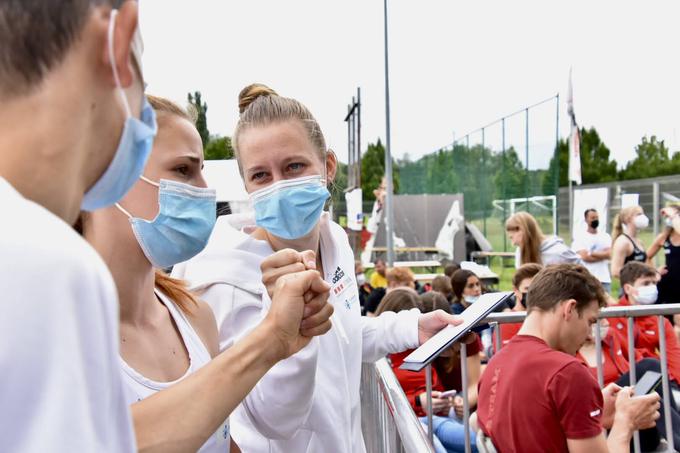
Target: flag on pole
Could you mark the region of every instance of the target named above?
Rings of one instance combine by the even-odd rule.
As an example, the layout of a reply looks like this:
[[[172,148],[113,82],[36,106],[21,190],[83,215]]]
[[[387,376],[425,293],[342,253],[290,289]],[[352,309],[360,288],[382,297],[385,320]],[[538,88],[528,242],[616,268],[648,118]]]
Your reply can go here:
[[[578,185],[582,184],[580,150],[580,139],[578,126],[576,122],[573,101],[572,72],[570,68],[567,102],[567,111],[571,120],[571,126],[569,140],[569,170],[568,174],[569,180],[574,182]]]

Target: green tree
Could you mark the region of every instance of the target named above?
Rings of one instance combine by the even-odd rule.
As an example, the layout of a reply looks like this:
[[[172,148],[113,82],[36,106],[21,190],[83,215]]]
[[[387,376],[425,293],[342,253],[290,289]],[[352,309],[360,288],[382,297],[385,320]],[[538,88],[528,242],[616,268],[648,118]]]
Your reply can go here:
[[[582,183],[585,184],[615,181],[618,179],[617,164],[615,160],[611,158],[611,153],[609,149],[601,140],[595,128],[591,127],[590,129],[580,128],[580,145],[581,163]],[[568,138],[559,141],[558,146],[559,168],[559,178],[560,186],[568,186],[569,143]],[[551,160],[549,169],[543,181],[543,193],[554,193],[554,177],[556,161],[554,155]]]
[[[234,158],[234,152],[230,137],[212,136],[204,147],[204,159],[209,160],[221,160]]]
[[[190,104],[193,105],[197,112],[197,116],[196,127],[201,137],[204,148],[207,146],[210,139],[210,134],[207,125],[207,103],[202,101],[200,90],[193,93],[188,93],[187,97]]]
[[[498,199],[505,199],[516,198],[526,196],[526,170],[513,146],[499,156],[500,163],[500,167],[494,177],[495,195]]]
[[[329,189],[331,193],[332,201],[334,205],[338,206],[339,203],[344,205],[345,199],[344,194],[347,187],[347,165],[339,161],[338,160],[336,173],[335,178],[331,185]]]
[[[361,178],[362,196],[365,201],[374,201],[375,197],[373,191],[380,186],[384,173],[384,168],[385,150],[379,138],[375,144],[369,144],[366,151],[362,156],[361,163]],[[393,181],[394,193],[399,193],[399,169],[393,160]]]
[[[635,147],[636,157],[626,165],[626,166],[620,173],[620,178],[624,180],[646,178],[672,174],[677,173],[680,168],[680,157],[677,153],[669,158],[669,150],[663,140],[657,140],[656,136],[652,135],[651,138],[643,137],[641,143]]]

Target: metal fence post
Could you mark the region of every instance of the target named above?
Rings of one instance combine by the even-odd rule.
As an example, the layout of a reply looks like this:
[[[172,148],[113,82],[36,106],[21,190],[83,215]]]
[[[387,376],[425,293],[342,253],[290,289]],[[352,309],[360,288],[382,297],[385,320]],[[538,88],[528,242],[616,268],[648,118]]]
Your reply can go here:
[[[667,435],[666,436],[669,448],[669,451],[675,451],[674,445],[673,430],[671,419],[670,405],[671,391],[669,381],[667,358],[667,349],[665,331],[665,317],[661,315],[657,317],[658,321],[660,354],[661,358],[661,367],[663,394],[663,398],[665,425]]]
[[[434,447],[434,441],[433,424],[432,417],[433,419],[432,408],[432,369],[431,365],[427,365],[426,370],[426,382],[427,416],[428,436],[431,443]]]
[[[630,383],[631,387],[634,387],[636,383],[635,352],[634,329],[634,318],[630,317],[627,320],[627,328],[628,350],[629,355],[628,359],[630,366],[629,377],[630,375]],[[635,453],[641,453],[639,432],[635,431],[633,436],[634,448]]]
[[[462,388],[464,407],[463,417],[464,425],[465,447],[465,453],[471,453],[469,417],[470,415],[468,394],[467,357],[467,346],[465,343],[461,343],[460,351],[461,365]]]

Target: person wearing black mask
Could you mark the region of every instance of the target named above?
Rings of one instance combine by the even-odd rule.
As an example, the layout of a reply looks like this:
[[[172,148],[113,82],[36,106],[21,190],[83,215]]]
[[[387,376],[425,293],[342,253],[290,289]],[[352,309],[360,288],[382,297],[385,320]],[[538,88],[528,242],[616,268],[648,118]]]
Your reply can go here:
[[[609,268],[609,261],[611,254],[611,250],[612,240],[610,235],[603,231],[598,231],[599,225],[599,213],[594,209],[587,209],[584,214],[585,223],[587,224],[587,231],[575,235],[572,248],[581,258],[585,267],[601,282],[607,293],[611,293],[611,276]]]

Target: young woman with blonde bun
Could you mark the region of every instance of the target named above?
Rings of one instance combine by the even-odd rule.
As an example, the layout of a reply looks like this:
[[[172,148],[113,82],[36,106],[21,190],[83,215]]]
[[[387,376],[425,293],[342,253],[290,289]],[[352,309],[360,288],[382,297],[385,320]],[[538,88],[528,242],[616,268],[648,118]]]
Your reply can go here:
[[[389,313],[373,318],[361,317],[353,254],[345,231],[322,210],[330,195],[327,188],[336,176],[337,158],[328,148],[319,125],[308,109],[297,100],[283,97],[264,85],[254,84],[243,89],[239,97],[240,116],[233,138],[236,157],[254,211],[246,216],[221,217],[205,251],[184,265],[177,267],[174,273],[191,281],[192,286],[202,291],[201,297],[211,305],[218,322],[220,346],[224,348],[234,343],[259,323],[269,306],[270,290],[280,275],[296,270],[316,269],[331,287],[329,302],[335,309],[330,332],[315,339],[302,351],[276,366],[260,381],[231,418],[232,434],[241,448],[249,452],[365,452],[361,431],[360,377],[362,361],[374,361],[388,354],[414,348],[446,325],[459,322],[456,318],[441,311],[423,315],[417,310]],[[261,272],[261,262],[276,252],[281,256],[277,268]]]

